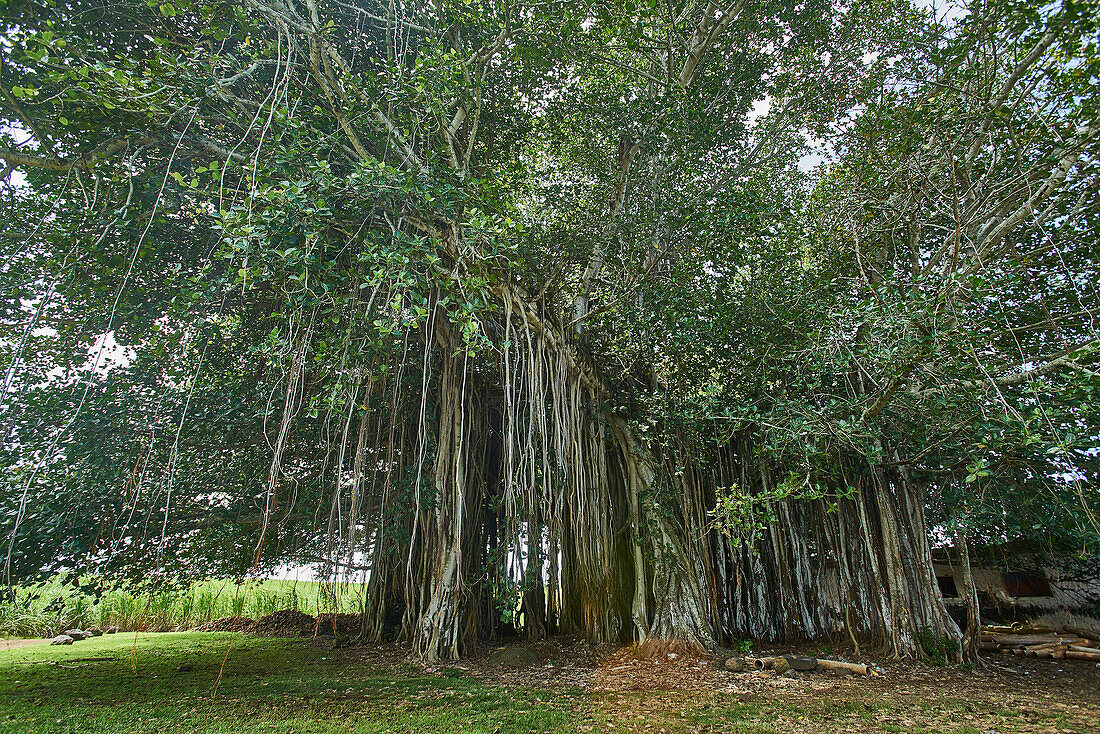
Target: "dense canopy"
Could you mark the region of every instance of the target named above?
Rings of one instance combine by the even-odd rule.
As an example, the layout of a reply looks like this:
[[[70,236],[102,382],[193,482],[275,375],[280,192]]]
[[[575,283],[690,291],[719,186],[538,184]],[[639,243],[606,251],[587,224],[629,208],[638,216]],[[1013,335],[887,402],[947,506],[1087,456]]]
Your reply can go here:
[[[470,642],[517,629],[530,636],[579,631],[596,640],[681,640],[704,647],[744,635],[771,639],[841,634],[900,654],[916,654],[921,634],[962,639],[934,580],[931,552],[1024,541],[1087,558],[1100,551],[1100,300],[1100,7],[1091,0],[1034,6],[1020,0],[977,0],[939,7],[896,0],[186,0],[139,2],[8,0],[0,38],[1,253],[0,531],[6,584],[60,571],[158,581],[264,572],[281,563],[312,564],[329,576],[367,578],[364,636],[400,638],[429,659],[456,658]]]

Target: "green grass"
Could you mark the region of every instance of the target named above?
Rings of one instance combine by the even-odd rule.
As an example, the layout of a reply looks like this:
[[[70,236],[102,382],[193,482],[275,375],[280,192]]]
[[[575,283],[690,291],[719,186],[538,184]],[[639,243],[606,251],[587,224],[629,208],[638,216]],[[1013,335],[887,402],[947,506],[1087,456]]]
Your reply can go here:
[[[992,729],[999,732],[1034,731],[1035,727],[1080,728],[1080,720],[1042,712],[1040,699],[1029,700],[1026,721],[1017,709],[945,696],[933,681],[921,694],[894,698],[879,690],[864,692],[860,687],[815,693],[701,691],[595,690],[500,685],[483,681],[455,667],[428,671],[410,664],[393,673],[359,663],[354,649],[331,650],[302,639],[263,638],[224,633],[137,633],[102,636],[64,647],[40,645],[0,651],[0,734],[140,734],[270,732],[281,734],[364,734],[382,732],[453,732],[457,734],[603,732],[614,734],[665,732],[669,734],[774,734],[791,731],[854,731],[893,734],[974,734]]]
[[[162,634],[139,633],[134,647],[135,634],[106,636],[65,647],[36,646],[0,652],[0,731],[70,734],[181,732],[277,732],[294,734],[400,732],[574,732],[578,699],[571,692],[545,692],[488,685],[454,670],[437,673],[405,672],[394,675],[350,664],[330,651],[299,641],[189,632]]]
[[[282,609],[295,609],[314,615],[323,612],[355,612],[359,610],[361,586],[355,585],[337,585],[309,581],[255,580],[240,582],[212,579],[192,584],[186,588],[176,588],[144,593],[110,588],[98,597],[83,593],[58,580],[18,589],[16,602],[0,602],[0,635],[31,637],[47,637],[73,627],[118,627],[123,630],[175,631],[195,628],[221,617],[240,616],[258,618]]]

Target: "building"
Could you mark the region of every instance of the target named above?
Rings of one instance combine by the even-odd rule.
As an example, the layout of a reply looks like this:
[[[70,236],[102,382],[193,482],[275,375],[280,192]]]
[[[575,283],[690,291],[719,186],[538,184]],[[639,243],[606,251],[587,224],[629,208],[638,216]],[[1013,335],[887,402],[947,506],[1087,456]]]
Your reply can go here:
[[[1014,543],[972,549],[971,571],[977,592],[982,621],[988,623],[1026,621],[1056,628],[1064,626],[1100,631],[1100,559],[1065,555],[1025,549]],[[940,589],[949,610],[959,623],[965,623],[966,605],[959,592],[965,587],[957,555],[952,548],[939,548],[933,554],[934,567]]]

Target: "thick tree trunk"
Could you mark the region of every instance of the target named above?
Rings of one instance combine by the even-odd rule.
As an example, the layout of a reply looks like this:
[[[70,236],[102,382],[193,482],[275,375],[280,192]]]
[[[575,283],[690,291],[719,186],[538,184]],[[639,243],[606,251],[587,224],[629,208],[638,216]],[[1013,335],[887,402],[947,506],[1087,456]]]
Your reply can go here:
[[[431,562],[427,566],[425,584],[427,592],[413,640],[415,652],[431,662],[457,659],[460,655],[462,625],[465,602],[465,584],[463,560],[467,482],[466,461],[467,445],[465,403],[467,385],[462,354],[444,356],[439,392],[438,437],[433,471],[434,501],[425,546]]]
[[[646,635],[646,639],[681,641],[702,650],[712,649],[716,640],[708,609],[708,597],[701,566],[688,546],[691,534],[683,528],[674,528],[655,512],[652,519],[657,528],[653,542],[654,556],[652,617]]]
[[[693,528],[686,520],[692,510],[672,501],[660,502],[658,462],[621,419],[613,416],[608,419],[624,458],[632,534],[632,564],[634,572],[631,617],[635,641],[659,640],[680,641],[701,649],[710,649],[716,641],[706,574],[703,560],[705,540],[701,543],[695,539],[705,536],[701,528]]]

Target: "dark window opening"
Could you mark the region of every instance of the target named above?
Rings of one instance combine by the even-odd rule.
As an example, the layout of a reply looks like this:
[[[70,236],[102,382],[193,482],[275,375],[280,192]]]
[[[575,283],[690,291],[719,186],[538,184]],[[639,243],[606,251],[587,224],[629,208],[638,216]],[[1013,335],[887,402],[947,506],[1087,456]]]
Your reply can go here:
[[[1003,572],[1003,578],[1008,595],[1014,597],[1050,597],[1054,595],[1048,580],[1044,577],[1033,573],[1019,572]]]
[[[947,597],[958,597],[959,595],[955,581],[953,576],[937,576],[937,580],[942,596]]]

